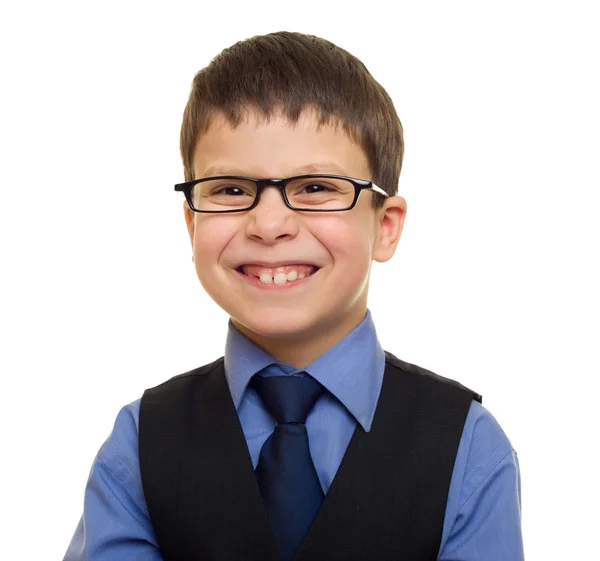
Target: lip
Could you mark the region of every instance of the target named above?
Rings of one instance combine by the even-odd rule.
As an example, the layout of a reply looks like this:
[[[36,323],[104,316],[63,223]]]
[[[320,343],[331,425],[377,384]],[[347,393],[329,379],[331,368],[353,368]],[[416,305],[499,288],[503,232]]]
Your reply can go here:
[[[257,278],[252,276],[248,276],[235,269],[232,269],[235,274],[248,284],[256,287],[262,290],[272,292],[287,291],[299,286],[307,284],[314,276],[318,274],[320,269],[318,269],[312,274],[301,279],[297,279],[294,281],[288,281],[283,285],[278,285],[274,283],[267,284],[263,283]],[[301,263],[293,263],[297,265]],[[283,264],[278,266],[284,266]]]
[[[273,262],[271,263],[259,261],[254,261],[242,262],[235,266],[234,269],[238,269],[243,266],[257,266],[267,268],[274,268],[291,266],[296,265],[308,265],[316,267],[318,269],[321,267],[313,262],[300,260],[301,261],[277,262]]]

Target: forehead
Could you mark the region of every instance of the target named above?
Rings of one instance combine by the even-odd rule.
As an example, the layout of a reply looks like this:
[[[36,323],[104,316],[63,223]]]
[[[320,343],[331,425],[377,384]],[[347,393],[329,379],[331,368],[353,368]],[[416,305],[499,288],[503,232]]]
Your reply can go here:
[[[196,178],[217,175],[248,175],[258,177],[285,177],[307,173],[329,173],[352,176],[363,179],[371,179],[367,158],[362,148],[351,138],[340,124],[336,122],[320,125],[316,114],[308,109],[301,113],[297,122],[292,122],[284,115],[277,113],[267,120],[254,112],[248,112],[247,117],[234,128],[221,113],[215,115],[207,131],[198,138],[194,155],[194,174]]]

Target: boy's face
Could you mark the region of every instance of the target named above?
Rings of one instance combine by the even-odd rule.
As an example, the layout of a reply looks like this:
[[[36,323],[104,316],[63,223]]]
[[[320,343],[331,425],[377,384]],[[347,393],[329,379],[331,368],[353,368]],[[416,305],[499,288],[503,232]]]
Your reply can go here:
[[[286,207],[279,188],[270,185],[264,189],[258,206],[246,212],[223,214],[193,213],[185,202],[184,209],[198,278],[210,297],[230,315],[235,327],[277,359],[300,368],[304,367],[346,335],[363,320],[366,312],[370,267],[373,259],[382,262],[392,257],[401,233],[406,207],[402,197],[387,198],[383,209],[372,209],[372,191],[362,191],[354,210],[326,213],[297,212]],[[364,151],[340,128],[328,124],[319,130],[313,112],[305,111],[295,126],[282,116],[273,117],[268,124],[250,112],[249,118],[233,129],[221,115],[216,116],[207,132],[200,137],[195,151],[194,170],[196,178],[218,175],[238,175],[259,178],[283,178],[306,173],[330,173],[364,179],[372,179]],[[256,286],[237,271],[240,266],[258,263],[294,265],[300,263],[315,265],[319,270],[294,286]]]

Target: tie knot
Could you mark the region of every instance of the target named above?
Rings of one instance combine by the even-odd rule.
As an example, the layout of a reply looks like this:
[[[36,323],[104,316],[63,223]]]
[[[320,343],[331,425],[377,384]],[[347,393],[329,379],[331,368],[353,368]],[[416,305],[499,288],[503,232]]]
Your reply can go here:
[[[281,375],[273,376],[253,376],[252,385],[261,398],[266,408],[279,424],[290,423],[305,423],[308,415],[319,397],[324,390],[323,386],[312,377]],[[268,368],[269,372],[274,372],[273,366]],[[282,372],[278,366],[277,371]]]

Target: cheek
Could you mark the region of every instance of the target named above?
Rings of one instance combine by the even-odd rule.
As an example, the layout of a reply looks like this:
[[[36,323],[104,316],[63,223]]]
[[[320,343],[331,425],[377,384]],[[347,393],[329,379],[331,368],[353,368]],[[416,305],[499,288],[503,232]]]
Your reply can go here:
[[[197,221],[194,233],[194,252],[196,259],[200,259],[204,258],[205,265],[215,264],[215,259],[218,257],[234,235],[236,231],[234,225],[222,220],[218,222],[209,218]]]
[[[194,233],[194,266],[198,279],[205,290],[214,300],[223,282],[223,271],[220,270],[221,256],[230,242],[235,233],[233,228],[226,227],[228,223],[216,225],[216,221],[206,220],[200,220],[196,225]]]
[[[333,219],[331,221],[323,222],[318,229],[314,229],[313,233],[318,240],[327,248],[331,256],[334,261],[349,260],[362,265],[366,263],[370,263],[372,258],[370,235],[367,229],[369,227],[361,221],[355,220]]]

